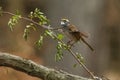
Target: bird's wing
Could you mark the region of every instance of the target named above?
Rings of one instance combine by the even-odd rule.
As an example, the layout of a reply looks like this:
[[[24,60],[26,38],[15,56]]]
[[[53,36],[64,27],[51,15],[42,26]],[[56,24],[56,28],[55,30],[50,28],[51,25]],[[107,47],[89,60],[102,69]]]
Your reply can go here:
[[[80,35],[86,37],[84,38],[88,38],[88,35],[84,34],[85,33],[80,32]]]
[[[84,38],[88,38],[89,37],[85,34],[79,31],[79,30],[76,26],[72,25],[69,26],[69,31],[71,32],[75,32],[81,34],[79,35],[86,37]]]
[[[79,31],[76,26],[72,25],[69,25],[69,31],[74,32],[79,32]]]

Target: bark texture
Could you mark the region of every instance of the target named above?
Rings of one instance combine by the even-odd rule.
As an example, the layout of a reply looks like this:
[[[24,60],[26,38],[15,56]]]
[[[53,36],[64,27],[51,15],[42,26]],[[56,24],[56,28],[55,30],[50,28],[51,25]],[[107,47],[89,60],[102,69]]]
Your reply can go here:
[[[36,64],[36,63],[30,60],[22,58],[18,56],[13,55],[8,53],[4,53],[0,52],[0,66],[2,66],[9,67],[14,69],[25,73],[31,76],[37,77],[42,79],[45,80],[91,80],[93,79],[89,79],[75,75],[73,75],[63,71],[58,71],[54,69],[48,68],[41,65]]]

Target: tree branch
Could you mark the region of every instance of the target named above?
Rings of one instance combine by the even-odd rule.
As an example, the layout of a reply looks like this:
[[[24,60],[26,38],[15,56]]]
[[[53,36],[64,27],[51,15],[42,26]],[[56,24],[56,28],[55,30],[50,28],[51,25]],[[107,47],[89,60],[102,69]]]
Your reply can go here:
[[[73,54],[72,55],[75,59],[80,65],[81,66],[85,69],[83,70],[86,70],[90,76],[94,79],[97,77],[86,67],[86,65],[81,62],[79,58],[78,60],[77,54],[76,56],[76,53],[75,53],[69,48],[66,49],[71,53],[69,54]],[[21,16],[21,19],[34,23],[36,25],[40,26],[45,29],[52,30],[57,30],[63,28],[63,27],[54,28],[50,27],[50,24],[49,26],[43,25],[41,25],[33,20],[29,18]],[[17,15],[10,12],[4,11],[3,11],[0,13],[7,14],[12,16]],[[63,44],[65,44],[62,40],[58,39],[57,38],[56,34],[52,34],[53,37],[54,36],[55,37],[57,41],[59,41]],[[66,46],[68,46],[67,44]],[[51,35],[50,35],[50,36],[51,36]]]
[[[63,71],[56,71],[58,70],[48,68],[41,65],[39,65],[34,62],[30,60],[25,59],[18,56],[12,55],[8,53],[4,53],[0,52],[0,66],[2,66],[9,67],[14,69],[25,73],[32,76],[40,78],[44,80],[93,80],[91,79],[84,78],[76,75],[73,75]]]

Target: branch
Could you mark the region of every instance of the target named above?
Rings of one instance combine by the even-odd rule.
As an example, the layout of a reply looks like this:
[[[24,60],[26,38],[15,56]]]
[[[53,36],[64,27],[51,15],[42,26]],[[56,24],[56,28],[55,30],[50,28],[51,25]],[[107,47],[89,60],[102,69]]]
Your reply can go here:
[[[85,69],[83,70],[86,70],[90,76],[94,79],[95,79],[95,75],[87,68],[85,64],[84,64],[78,59],[76,54],[69,48],[70,49],[67,49],[72,55],[80,65],[81,66]],[[59,28],[53,28],[49,26],[43,25],[41,25],[33,20],[25,17],[21,16],[21,19],[34,23],[36,25],[40,26],[45,29],[52,30],[57,30],[63,28],[61,27],[62,28],[57,27]],[[10,13],[12,12],[2,11],[3,14],[7,14],[13,16],[16,14]],[[53,35],[57,40],[58,41],[59,41],[64,44],[66,44],[61,40],[57,39],[57,37],[54,33]]]
[[[69,48],[65,49],[71,53],[71,54],[76,60],[84,69],[85,70],[87,71],[90,76],[94,79],[96,79],[96,76],[87,68],[85,64],[82,63],[80,59],[78,59],[77,54],[74,52],[73,52],[71,48]],[[50,26],[42,25],[41,25],[33,20],[29,18],[21,16],[20,19],[21,19],[31,22],[36,25],[39,26],[40,26],[45,29],[50,30],[57,30],[62,28],[64,27],[53,28],[49,25]],[[63,42],[64,41],[57,39],[57,38],[56,34],[50,34],[51,37],[51,35],[55,37],[57,41],[62,42],[60,43],[65,44],[64,46],[66,45],[66,46],[69,46],[67,45]],[[7,14],[12,16],[17,15],[10,12],[2,11],[0,13],[3,14],[1,13],[6,14]]]
[[[49,26],[51,25],[48,26],[44,25],[40,25],[40,24],[34,21],[33,20],[26,17],[21,16],[21,19],[34,23],[36,25],[41,27],[45,29],[53,30],[57,30],[63,28],[61,27],[53,28]],[[4,11],[1,13],[6,14],[10,15],[12,16],[16,15],[10,12]]]
[[[40,78],[44,80],[93,80],[91,79],[84,78],[76,75],[73,75],[63,71],[56,71],[58,70],[48,68],[41,65],[39,65],[34,62],[30,60],[25,59],[18,56],[12,55],[8,53],[4,53],[0,52],[0,66],[2,66],[9,67],[14,69],[25,73],[32,76]]]

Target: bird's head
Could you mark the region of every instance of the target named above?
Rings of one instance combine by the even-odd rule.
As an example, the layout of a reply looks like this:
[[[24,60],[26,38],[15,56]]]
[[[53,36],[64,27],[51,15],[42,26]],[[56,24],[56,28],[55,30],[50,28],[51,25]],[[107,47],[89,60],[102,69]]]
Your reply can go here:
[[[65,27],[69,26],[70,22],[68,19],[61,19],[61,26]]]

